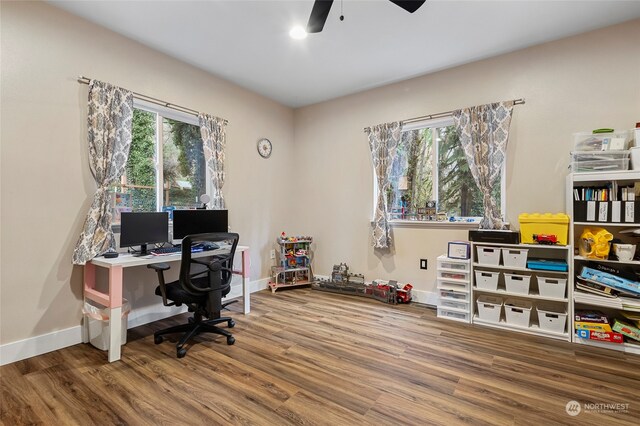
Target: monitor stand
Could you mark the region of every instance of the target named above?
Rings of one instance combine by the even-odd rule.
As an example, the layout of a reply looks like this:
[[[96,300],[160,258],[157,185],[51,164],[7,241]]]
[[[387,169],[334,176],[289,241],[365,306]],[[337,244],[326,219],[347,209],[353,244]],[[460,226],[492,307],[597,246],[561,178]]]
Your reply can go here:
[[[135,257],[147,256],[151,253],[147,251],[147,244],[141,244],[141,246],[140,251],[136,252],[132,254]]]

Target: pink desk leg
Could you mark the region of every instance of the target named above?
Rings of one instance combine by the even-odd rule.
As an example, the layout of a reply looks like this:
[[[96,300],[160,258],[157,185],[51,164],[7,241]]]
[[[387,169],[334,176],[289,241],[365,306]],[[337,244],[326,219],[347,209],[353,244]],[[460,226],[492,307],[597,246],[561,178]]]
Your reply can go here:
[[[250,291],[249,287],[250,271],[250,260],[249,249],[247,249],[242,251],[242,277],[243,299],[243,313],[247,315],[250,311]]]
[[[109,270],[109,307],[110,329],[110,334],[108,358],[109,362],[118,361],[121,357],[121,336],[123,331],[121,325],[122,307],[123,273],[123,266],[112,266]],[[126,328],[124,331],[126,333]]]
[[[95,289],[95,265],[89,262],[84,267],[84,286],[83,293],[85,298],[87,298],[89,291]],[[88,321],[85,317],[82,320],[82,339],[83,343],[89,343],[89,332]]]

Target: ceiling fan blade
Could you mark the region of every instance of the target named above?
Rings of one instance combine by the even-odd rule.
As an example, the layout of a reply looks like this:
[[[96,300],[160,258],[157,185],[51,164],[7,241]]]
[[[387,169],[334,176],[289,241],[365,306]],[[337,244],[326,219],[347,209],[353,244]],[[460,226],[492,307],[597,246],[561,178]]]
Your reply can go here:
[[[333,0],[316,0],[314,3],[308,23],[306,29],[307,33],[316,33],[321,32],[327,19],[330,10],[333,2]]]
[[[393,3],[397,5],[410,13],[414,13],[417,10],[424,4],[426,0],[420,0],[414,1],[406,0],[408,1],[396,0],[389,0]]]

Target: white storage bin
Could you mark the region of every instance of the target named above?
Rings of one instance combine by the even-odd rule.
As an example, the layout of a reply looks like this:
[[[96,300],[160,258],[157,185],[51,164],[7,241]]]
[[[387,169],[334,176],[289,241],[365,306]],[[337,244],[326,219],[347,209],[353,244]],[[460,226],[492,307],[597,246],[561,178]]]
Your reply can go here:
[[[556,333],[564,333],[566,330],[567,315],[566,310],[564,307],[548,304],[538,303],[536,307],[540,329]]]
[[[455,300],[468,302],[469,300],[469,293],[465,293],[449,290],[440,290],[440,298],[449,299],[453,299]]]
[[[502,308],[502,299],[499,297],[490,296],[486,295],[480,295],[477,300],[477,310],[479,319],[491,322],[498,323],[500,319]]]
[[[529,294],[530,282],[531,276],[528,275],[512,274],[504,272],[505,280],[506,291],[511,293],[524,294]]]
[[[462,280],[469,281],[469,273],[465,271],[450,271],[438,270],[437,273],[439,278],[445,279],[449,279]]]
[[[448,319],[465,322],[469,322],[470,317],[468,312],[462,312],[450,310],[446,308],[442,308],[438,307],[437,314],[438,318],[443,318]]]
[[[532,303],[528,301],[513,299],[507,299],[504,303],[506,321],[508,324],[523,327],[530,327],[530,321],[531,311],[533,307]]]
[[[477,263],[485,265],[493,265],[491,266],[499,265],[500,261],[500,248],[481,246],[477,246]]]
[[[84,320],[88,322],[89,341],[95,347],[104,351],[109,350],[110,327],[109,308],[97,306],[94,301],[86,300],[85,301],[82,311],[84,315]],[[123,299],[121,321],[121,345],[126,344],[128,315],[130,311],[130,305],[126,299]]]
[[[450,308],[464,310],[468,311],[469,309],[468,303],[465,301],[456,301],[445,299],[440,299],[439,305],[437,306],[445,308]]]
[[[540,296],[546,297],[561,298],[565,298],[565,292],[567,280],[563,278],[556,278],[544,277],[538,276],[537,279],[539,291]]]
[[[503,265],[507,266],[514,267],[526,268],[528,249],[502,248],[502,253]]]
[[[475,271],[476,283],[476,287],[479,289],[497,291],[498,283],[500,272],[483,271],[477,270]]]

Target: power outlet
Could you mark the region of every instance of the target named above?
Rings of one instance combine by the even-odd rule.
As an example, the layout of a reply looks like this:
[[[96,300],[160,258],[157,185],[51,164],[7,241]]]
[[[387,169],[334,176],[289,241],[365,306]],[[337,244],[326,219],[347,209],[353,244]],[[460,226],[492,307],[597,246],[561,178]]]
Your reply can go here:
[[[420,259],[420,269],[425,270],[427,270],[427,259]]]
[[[276,253],[275,249],[271,249],[270,252],[270,257],[271,259],[275,259],[276,257]]]

